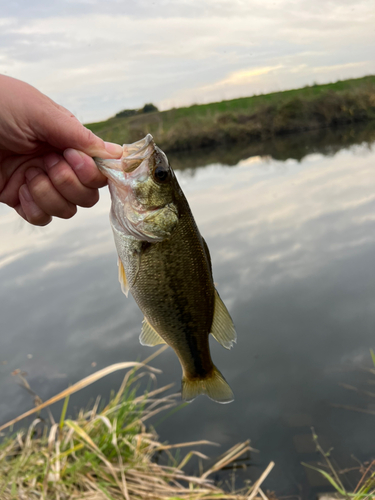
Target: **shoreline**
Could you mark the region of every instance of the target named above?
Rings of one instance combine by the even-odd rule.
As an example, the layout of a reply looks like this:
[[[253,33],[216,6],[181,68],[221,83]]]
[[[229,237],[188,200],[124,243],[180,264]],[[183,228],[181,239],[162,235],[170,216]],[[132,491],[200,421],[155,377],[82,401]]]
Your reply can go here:
[[[196,475],[187,474],[185,467],[194,456],[204,460],[209,458],[195,448],[215,444],[206,440],[173,444],[161,443],[154,429],[147,421],[162,412],[165,418],[186,404],[179,404],[179,394],[166,394],[171,385],[138,394],[140,378],[158,371],[143,363],[119,363],[98,371],[55,396],[32,410],[1,426],[2,430],[8,428],[28,415],[37,414],[28,428],[19,430],[15,433],[0,434],[0,491],[2,500],[26,499],[30,500],[84,498],[94,500],[140,500],[144,498],[151,500],[180,500],[221,499],[244,500],[251,498],[262,500],[260,487],[275,465],[272,461],[253,484],[231,491],[216,479],[223,469],[236,469],[236,460],[248,456],[252,450],[249,440],[237,444],[212,461]],[[133,366],[126,374],[118,391],[105,406],[98,395],[92,409],[81,409],[75,418],[67,418],[69,396],[110,373]],[[50,411],[42,418],[39,410],[63,399],[64,403],[59,422],[55,421]],[[188,448],[188,452],[183,455],[182,448]],[[163,347],[153,355],[163,351]],[[146,370],[139,374],[138,369]]]
[[[311,131],[326,128],[338,128],[344,125],[369,122],[375,119],[375,75],[362,78],[338,82],[334,84],[318,85],[295,90],[237,99],[204,105],[195,105],[188,108],[179,108],[161,112],[146,113],[124,118],[115,117],[103,122],[85,125],[104,140],[119,143],[131,143],[144,137],[147,133],[151,133],[159,147],[167,153],[186,152],[209,147],[224,146],[257,142],[304,131]]]

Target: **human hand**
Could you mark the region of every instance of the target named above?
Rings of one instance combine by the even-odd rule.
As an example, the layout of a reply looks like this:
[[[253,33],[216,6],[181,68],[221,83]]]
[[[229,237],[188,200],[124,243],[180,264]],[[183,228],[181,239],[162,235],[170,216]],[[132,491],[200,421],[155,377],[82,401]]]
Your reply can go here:
[[[32,224],[43,226],[51,222],[52,217],[69,218],[76,214],[77,206],[92,207],[99,199],[98,189],[106,184],[106,178],[100,173],[91,157],[96,156],[104,158],[119,158],[122,153],[122,146],[104,142],[87,129],[67,110],[53,101],[33,87],[23,82],[0,74],[0,201],[12,207],[26,220]]]

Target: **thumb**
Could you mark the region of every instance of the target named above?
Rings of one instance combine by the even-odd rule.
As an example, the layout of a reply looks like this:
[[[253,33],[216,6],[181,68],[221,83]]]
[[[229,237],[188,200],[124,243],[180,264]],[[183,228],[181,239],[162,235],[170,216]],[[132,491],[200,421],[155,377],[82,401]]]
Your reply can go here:
[[[72,148],[83,152],[90,156],[98,156],[104,158],[117,158],[121,157],[123,150],[122,146],[109,142],[105,142],[88,129],[82,125],[74,115],[61,106],[54,106],[52,105],[49,110],[43,110],[43,115],[38,124],[38,131],[41,139],[53,146],[61,150]]]

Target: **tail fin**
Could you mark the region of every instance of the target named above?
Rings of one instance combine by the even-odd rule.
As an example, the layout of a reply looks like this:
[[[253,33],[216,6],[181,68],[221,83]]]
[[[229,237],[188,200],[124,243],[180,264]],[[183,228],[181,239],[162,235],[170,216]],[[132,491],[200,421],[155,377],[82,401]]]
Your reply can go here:
[[[189,379],[183,376],[182,383],[182,400],[189,402],[196,398],[198,395],[203,394],[207,395],[212,400],[223,404],[232,402],[234,398],[233,392],[218,369],[214,366],[212,373],[207,377],[203,379]]]

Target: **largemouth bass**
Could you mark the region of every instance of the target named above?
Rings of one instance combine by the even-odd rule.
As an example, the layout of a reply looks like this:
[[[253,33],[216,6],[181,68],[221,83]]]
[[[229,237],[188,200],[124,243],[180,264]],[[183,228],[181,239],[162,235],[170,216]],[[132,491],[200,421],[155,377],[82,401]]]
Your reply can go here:
[[[222,404],[233,401],[233,393],[222,375],[212,362],[209,347],[209,333],[228,350],[236,340],[236,335],[232,320],[214,285],[209,250],[197,227],[187,201],[164,152],[155,145],[152,137],[149,133],[145,138],[133,144],[123,146],[123,157],[118,160],[106,160],[94,158],[98,168],[107,177],[112,201],[110,219],[119,258],[119,280],[126,297],[130,291],[144,315],[140,340],[140,344],[150,346],[166,343],[176,352],[183,370],[181,395],[183,400],[191,401],[201,393]]]

